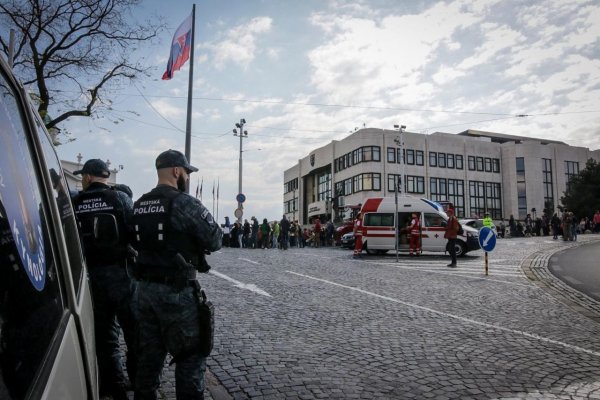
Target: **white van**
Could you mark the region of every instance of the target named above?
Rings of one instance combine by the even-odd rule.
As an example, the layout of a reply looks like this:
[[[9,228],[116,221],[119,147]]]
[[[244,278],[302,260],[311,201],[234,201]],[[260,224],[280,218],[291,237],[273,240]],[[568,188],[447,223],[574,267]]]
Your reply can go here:
[[[94,338],[92,301],[76,223],[65,178],[53,146],[40,117],[29,101],[29,97],[14,77],[6,62],[0,58],[0,399],[98,399],[98,380]]]
[[[399,251],[409,251],[409,228],[412,213],[418,213],[421,223],[421,247],[423,251],[440,252],[445,252],[447,240],[443,238],[448,217],[440,204],[430,200],[408,196],[398,196],[398,213],[396,217],[399,222],[398,247]],[[391,250],[395,250],[395,227],[396,221],[394,217],[396,208],[395,197],[367,198],[361,209],[363,220],[363,247],[369,254],[384,253]],[[458,236],[456,243],[456,256],[461,256],[470,251],[480,249],[477,230],[463,225],[464,234]]]

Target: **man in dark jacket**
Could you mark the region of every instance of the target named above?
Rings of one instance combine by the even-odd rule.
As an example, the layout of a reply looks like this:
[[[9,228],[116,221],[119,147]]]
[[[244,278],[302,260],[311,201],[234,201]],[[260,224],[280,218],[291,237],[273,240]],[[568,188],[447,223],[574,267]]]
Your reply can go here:
[[[134,348],[135,321],[131,306],[131,302],[134,291],[134,283],[127,272],[128,243],[132,213],[132,200],[128,194],[107,184],[110,172],[106,163],[99,159],[91,159],[86,162],[81,170],[73,171],[75,175],[81,174],[83,190],[73,200],[75,212],[89,270],[90,285],[93,299],[95,331],[101,394],[111,395],[115,399],[127,399],[126,390],[127,384],[121,364],[121,355],[118,342],[119,332],[116,320],[122,328],[128,351],[127,356],[127,368],[130,380],[134,380],[136,372],[136,356]],[[118,234],[113,243],[102,242],[97,236],[97,219],[101,213],[113,215]]]
[[[207,273],[210,268],[204,257],[205,253],[221,249],[222,231],[209,212],[199,200],[184,192],[191,173],[197,171],[180,151],[169,150],[160,154],[156,160],[158,186],[135,202],[133,221],[136,248],[139,252],[137,262],[138,289],[135,302],[139,317],[139,343],[140,348],[135,398],[139,400],[156,399],[161,374],[167,352],[174,356],[173,360],[176,364],[176,395],[178,399],[204,399],[206,357],[210,351],[210,346],[206,346],[205,333],[210,330],[210,324],[202,311],[204,302],[196,278],[196,271]]]
[[[283,215],[283,217],[281,221],[280,222],[280,237],[281,245],[282,249],[287,250],[288,246],[289,236],[290,224],[285,215]]]

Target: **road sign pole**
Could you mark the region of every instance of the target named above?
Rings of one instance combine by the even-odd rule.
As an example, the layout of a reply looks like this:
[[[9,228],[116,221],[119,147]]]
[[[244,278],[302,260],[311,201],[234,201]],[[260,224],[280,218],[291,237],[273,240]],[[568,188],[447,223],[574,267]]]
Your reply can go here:
[[[488,252],[485,252],[485,275],[488,276]]]

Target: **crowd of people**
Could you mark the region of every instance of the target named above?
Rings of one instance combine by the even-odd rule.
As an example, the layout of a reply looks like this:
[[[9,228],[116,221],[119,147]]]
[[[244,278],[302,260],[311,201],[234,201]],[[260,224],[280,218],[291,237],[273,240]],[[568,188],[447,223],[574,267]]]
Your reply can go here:
[[[579,234],[592,233],[600,233],[600,210],[596,210],[595,215],[580,218],[572,212],[567,210],[563,210],[562,214],[554,213],[551,218],[545,213],[540,217],[532,218],[531,214],[527,214],[523,221],[517,221],[512,214],[506,226],[504,219],[502,219],[498,228],[498,233],[500,237],[505,237],[507,233],[512,237],[539,236],[548,236],[552,235],[555,241],[560,237],[566,241],[576,241]]]
[[[222,226],[223,232],[223,247],[231,247],[255,249],[281,249],[311,247],[325,247],[334,245],[335,226],[331,220],[323,225],[318,217],[313,220],[309,227],[303,227],[297,220],[291,221],[284,215],[280,221],[269,221],[264,217],[261,223],[254,215],[242,223],[237,221],[231,222],[229,217],[225,217],[225,222]]]

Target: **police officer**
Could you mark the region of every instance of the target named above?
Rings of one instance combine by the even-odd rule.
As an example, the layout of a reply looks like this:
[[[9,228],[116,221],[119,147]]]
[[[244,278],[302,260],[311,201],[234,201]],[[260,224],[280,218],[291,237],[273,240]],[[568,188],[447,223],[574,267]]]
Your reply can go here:
[[[483,221],[482,222],[484,227],[488,227],[491,228],[493,227],[493,223],[492,219],[489,214],[489,213],[486,212],[484,215]]]
[[[102,395],[109,394],[115,399],[127,399],[126,391],[128,384],[123,371],[119,346],[119,330],[116,319],[122,329],[128,350],[127,357],[127,372],[132,381],[135,376],[135,353],[134,349],[135,329],[135,321],[131,306],[132,295],[135,289],[134,282],[127,274],[128,245],[133,204],[132,200],[128,194],[107,184],[110,172],[106,163],[99,159],[91,159],[86,162],[81,170],[74,171],[75,176],[81,174],[83,191],[73,198],[74,207],[87,262],[94,308],[95,335],[100,379],[100,391]],[[105,239],[99,240],[97,234],[97,218],[101,214],[114,216],[113,226],[119,234],[109,242]]]
[[[160,383],[160,376],[167,352],[174,356],[176,367],[176,399],[203,399],[206,353],[200,350],[203,345],[201,336],[205,327],[199,322],[202,317],[199,305],[196,276],[196,270],[207,273],[209,268],[204,259],[204,252],[220,250],[223,232],[199,200],[184,193],[190,174],[199,170],[190,165],[182,152],[168,149],[156,158],[158,185],[134,203],[134,224],[135,246],[139,253],[137,260],[138,287],[135,304],[139,314],[139,348],[144,350],[140,352],[135,394],[136,399],[157,399],[156,391]]]

